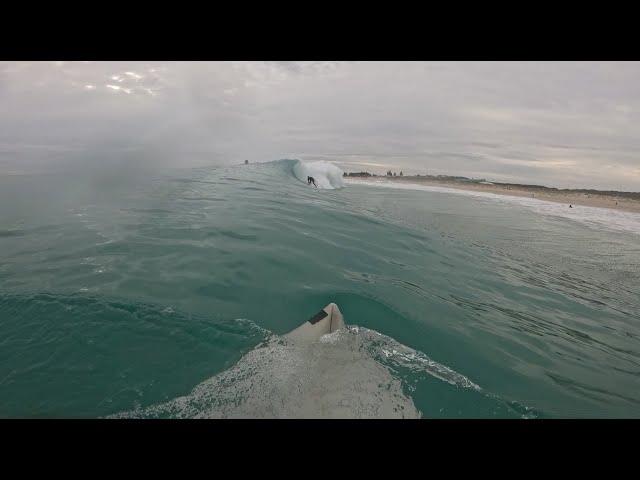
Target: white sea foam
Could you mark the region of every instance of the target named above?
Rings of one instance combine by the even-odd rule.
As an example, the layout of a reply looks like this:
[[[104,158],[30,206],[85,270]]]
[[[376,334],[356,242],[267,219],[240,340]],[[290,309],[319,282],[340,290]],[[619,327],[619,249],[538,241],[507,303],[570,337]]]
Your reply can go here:
[[[261,345],[250,351],[234,366],[196,386],[191,393],[162,404],[114,415],[114,418],[140,417],[215,418],[421,418],[421,414],[403,388],[403,382],[397,375],[402,371],[411,374],[432,376],[457,387],[481,391],[480,387],[464,376],[418,352],[378,332],[360,327],[350,326],[324,336],[314,344],[297,344],[289,339],[272,335]]]
[[[397,189],[426,191],[477,197],[492,200],[499,203],[525,206],[540,214],[566,218],[577,221],[589,226],[594,227],[640,234],[640,214],[612,209],[577,205],[570,209],[566,204],[532,198],[464,190],[434,186],[391,182],[384,180],[347,180],[345,183]]]

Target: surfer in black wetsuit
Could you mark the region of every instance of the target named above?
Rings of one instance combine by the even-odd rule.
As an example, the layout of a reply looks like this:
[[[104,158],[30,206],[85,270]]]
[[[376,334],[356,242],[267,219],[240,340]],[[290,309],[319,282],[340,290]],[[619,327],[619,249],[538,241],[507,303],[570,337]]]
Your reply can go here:
[[[317,186],[313,177],[308,176],[307,181],[308,179],[308,184],[309,186],[312,182],[317,189]]]

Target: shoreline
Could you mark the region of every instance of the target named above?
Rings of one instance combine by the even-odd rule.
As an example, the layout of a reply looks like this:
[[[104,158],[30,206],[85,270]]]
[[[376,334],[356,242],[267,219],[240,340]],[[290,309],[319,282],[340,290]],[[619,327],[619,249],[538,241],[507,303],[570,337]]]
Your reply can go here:
[[[593,194],[576,191],[549,191],[540,187],[523,185],[519,186],[499,184],[462,183],[447,181],[436,181],[413,177],[360,177],[352,176],[347,178],[354,183],[364,181],[375,181],[383,183],[406,183],[468,191],[482,192],[510,196],[524,197],[564,204],[576,206],[586,206],[600,208],[606,208],[635,213],[640,213],[640,200],[603,193]]]

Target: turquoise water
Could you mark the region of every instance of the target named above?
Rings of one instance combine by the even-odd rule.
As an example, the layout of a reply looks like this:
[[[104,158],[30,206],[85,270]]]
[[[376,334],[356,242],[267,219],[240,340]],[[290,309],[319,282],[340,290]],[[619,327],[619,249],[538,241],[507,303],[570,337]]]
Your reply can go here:
[[[157,172],[153,175],[136,172],[10,176],[0,177],[0,416],[36,418],[131,416],[149,417],[248,416],[395,416],[433,418],[503,418],[640,417],[640,216],[583,207],[568,214],[564,206],[535,201],[369,183],[344,183],[335,166],[285,160],[233,167]],[[281,337],[332,301],[340,307],[348,328],[310,347],[289,346]],[[306,175],[312,174],[321,188],[307,187]]]

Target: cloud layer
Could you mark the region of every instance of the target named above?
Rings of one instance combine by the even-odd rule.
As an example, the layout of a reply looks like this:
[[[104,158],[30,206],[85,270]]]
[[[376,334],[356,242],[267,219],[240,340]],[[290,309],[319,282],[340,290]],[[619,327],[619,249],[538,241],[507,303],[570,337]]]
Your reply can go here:
[[[640,62],[176,62],[161,63],[121,62],[0,62],[0,174],[99,163],[143,161],[150,165],[190,166],[208,164],[240,164],[245,158],[253,162],[289,157],[335,161],[348,170],[384,172],[389,168],[407,173],[453,174],[564,187],[590,187],[640,191]]]

